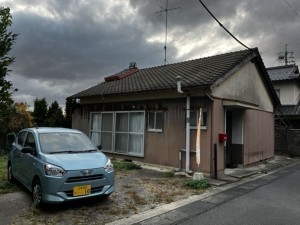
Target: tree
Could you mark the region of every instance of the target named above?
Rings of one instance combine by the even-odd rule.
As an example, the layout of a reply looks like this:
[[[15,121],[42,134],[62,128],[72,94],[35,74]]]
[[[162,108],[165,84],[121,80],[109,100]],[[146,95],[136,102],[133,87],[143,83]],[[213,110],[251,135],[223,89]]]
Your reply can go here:
[[[0,145],[4,144],[3,143],[3,138],[5,134],[9,132],[8,122],[11,114],[14,110],[13,105],[13,101],[11,96],[14,91],[18,90],[13,88],[12,82],[7,80],[6,78],[11,70],[7,68],[14,62],[15,58],[8,55],[12,47],[15,42],[17,35],[7,30],[12,24],[12,18],[10,14],[10,9],[8,8],[0,7]]]
[[[46,122],[47,126],[56,127],[64,127],[65,122],[65,118],[62,112],[62,110],[57,101],[54,101],[49,107],[47,115],[47,119]]]
[[[34,101],[34,110],[33,112],[34,120],[36,124],[36,126],[46,126],[47,124],[46,120],[47,118],[48,109],[48,105],[45,98],[41,99],[36,98]]]
[[[77,105],[76,100],[76,99],[67,98],[65,108],[65,127],[70,128],[72,127],[72,114],[75,106]]]
[[[33,119],[31,113],[28,109],[29,106],[25,103],[21,102],[22,103],[15,103],[14,106],[14,112],[11,116],[9,123],[9,130],[12,131],[17,132],[24,128],[31,127],[33,126]]]

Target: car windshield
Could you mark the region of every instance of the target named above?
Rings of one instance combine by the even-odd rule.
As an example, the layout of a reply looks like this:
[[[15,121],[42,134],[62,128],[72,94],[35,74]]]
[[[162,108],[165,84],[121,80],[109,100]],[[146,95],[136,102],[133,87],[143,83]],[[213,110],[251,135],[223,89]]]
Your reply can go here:
[[[80,133],[72,133],[63,132],[59,133],[43,133],[39,134],[39,138],[41,147],[41,151],[44,153],[52,154],[65,153],[69,153],[90,152],[95,151],[97,150],[93,144],[91,142],[84,134]]]

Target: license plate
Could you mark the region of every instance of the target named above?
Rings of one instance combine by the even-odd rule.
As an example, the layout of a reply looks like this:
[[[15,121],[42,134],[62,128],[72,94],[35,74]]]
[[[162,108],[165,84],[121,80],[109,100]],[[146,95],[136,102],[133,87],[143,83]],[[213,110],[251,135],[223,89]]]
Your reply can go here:
[[[73,196],[78,196],[87,195],[91,193],[91,185],[86,185],[82,186],[75,186],[73,189]]]

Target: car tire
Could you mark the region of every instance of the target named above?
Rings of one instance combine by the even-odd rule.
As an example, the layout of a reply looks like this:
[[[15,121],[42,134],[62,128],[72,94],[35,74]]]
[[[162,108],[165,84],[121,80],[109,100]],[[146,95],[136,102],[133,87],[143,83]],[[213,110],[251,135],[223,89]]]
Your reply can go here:
[[[32,191],[32,201],[34,206],[38,208],[42,206],[43,205],[42,194],[42,188],[41,183],[39,179],[37,179],[33,182]]]
[[[14,182],[15,184],[15,178],[12,171],[12,167],[10,163],[9,162],[7,169],[7,178],[9,182],[13,184]]]

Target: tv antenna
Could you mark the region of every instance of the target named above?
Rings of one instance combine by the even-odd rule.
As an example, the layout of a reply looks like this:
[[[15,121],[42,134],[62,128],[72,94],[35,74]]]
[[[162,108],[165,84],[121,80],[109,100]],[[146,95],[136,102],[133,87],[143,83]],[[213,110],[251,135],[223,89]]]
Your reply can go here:
[[[285,44],[285,52],[280,52],[278,55],[278,61],[282,63],[283,61],[285,64],[286,65],[290,64],[288,63],[292,63],[296,64],[295,63],[292,59],[294,58],[293,54],[295,53],[293,52],[288,52],[287,48],[288,44]]]
[[[168,20],[168,12],[174,10],[178,9],[181,7],[169,8],[168,7],[168,0],[166,0],[166,5],[164,10],[161,6],[162,9],[161,10],[156,12],[156,13],[160,13],[160,14],[164,12],[165,14],[165,42],[164,49],[165,57],[163,63],[165,66],[167,63],[167,36]]]

